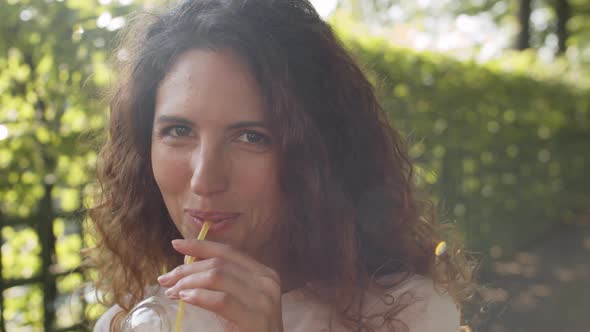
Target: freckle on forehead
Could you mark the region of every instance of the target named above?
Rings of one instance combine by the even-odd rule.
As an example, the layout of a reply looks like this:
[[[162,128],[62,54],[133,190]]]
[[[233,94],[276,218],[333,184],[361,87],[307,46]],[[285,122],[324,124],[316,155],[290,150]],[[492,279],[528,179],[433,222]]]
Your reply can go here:
[[[188,83],[187,82],[187,87],[189,90],[193,90],[193,88],[194,88],[192,83],[193,75],[189,73],[187,73],[186,78],[186,79]]]

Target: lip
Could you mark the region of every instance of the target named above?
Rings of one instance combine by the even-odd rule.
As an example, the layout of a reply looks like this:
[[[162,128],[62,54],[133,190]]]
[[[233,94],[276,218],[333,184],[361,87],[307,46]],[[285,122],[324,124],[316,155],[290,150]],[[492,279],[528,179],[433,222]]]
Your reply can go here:
[[[190,209],[185,209],[185,211],[191,218],[196,225],[199,231],[203,226],[205,221],[209,221],[213,223],[210,227],[209,232],[219,232],[226,229],[234,223],[237,218],[242,214],[240,213],[227,212],[215,211],[206,211]]]
[[[189,209],[185,209],[186,213],[188,213],[191,217],[199,219],[203,221],[210,221],[216,223],[227,219],[239,217],[240,213],[234,213],[215,211],[206,211]]]

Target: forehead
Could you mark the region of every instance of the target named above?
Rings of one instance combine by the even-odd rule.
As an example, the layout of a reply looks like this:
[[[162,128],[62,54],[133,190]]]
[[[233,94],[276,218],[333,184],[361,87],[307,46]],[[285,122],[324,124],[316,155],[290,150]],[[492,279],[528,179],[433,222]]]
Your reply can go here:
[[[264,117],[264,99],[261,94],[259,86],[246,63],[234,53],[230,51],[190,50],[180,55],[163,79],[158,88],[156,96],[156,113],[162,113],[189,112],[193,115],[208,115],[220,118],[235,115]]]

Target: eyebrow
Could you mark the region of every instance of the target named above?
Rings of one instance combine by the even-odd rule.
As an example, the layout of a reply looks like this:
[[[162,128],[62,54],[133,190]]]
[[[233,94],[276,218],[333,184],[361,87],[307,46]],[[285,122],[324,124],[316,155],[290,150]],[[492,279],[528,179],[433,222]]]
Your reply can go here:
[[[228,129],[238,129],[248,127],[259,127],[266,128],[268,127],[266,123],[261,121],[242,121],[230,125],[229,124]]]
[[[157,119],[156,123],[169,123],[184,124],[193,126],[194,124],[193,122],[187,119],[182,117],[165,115],[160,115]],[[266,122],[260,121],[241,121],[232,124],[227,127],[229,129],[238,129],[248,127],[257,127],[268,128]]]
[[[195,124],[191,121],[185,118],[181,117],[164,115],[160,115],[157,119],[156,123],[173,123],[190,125],[194,125]]]

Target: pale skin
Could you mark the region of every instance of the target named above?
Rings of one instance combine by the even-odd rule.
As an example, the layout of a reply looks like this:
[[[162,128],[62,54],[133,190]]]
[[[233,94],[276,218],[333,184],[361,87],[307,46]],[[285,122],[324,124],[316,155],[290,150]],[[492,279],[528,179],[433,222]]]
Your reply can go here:
[[[244,332],[283,332],[281,305],[281,293],[292,285],[281,286],[281,278],[275,269],[279,259],[272,231],[280,220],[282,201],[278,174],[279,162],[271,133],[266,122],[263,98],[256,83],[244,62],[232,52],[226,51],[191,50],[181,55],[160,84],[157,92],[152,141],[152,165],[156,181],[173,222],[185,239],[174,240],[172,245],[180,254],[198,257],[200,261],[178,267],[157,279],[161,285],[169,288],[165,295],[210,311],[229,322],[228,330]],[[195,240],[200,227],[187,211],[191,210],[228,212],[239,215],[230,226],[218,231],[210,231],[205,241]]]

